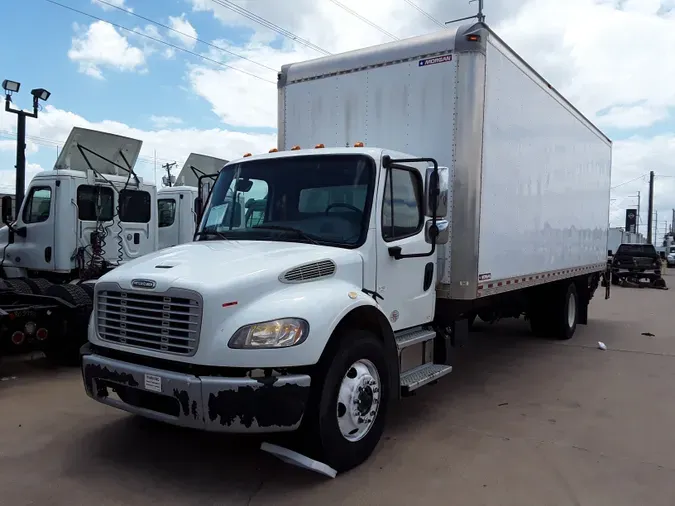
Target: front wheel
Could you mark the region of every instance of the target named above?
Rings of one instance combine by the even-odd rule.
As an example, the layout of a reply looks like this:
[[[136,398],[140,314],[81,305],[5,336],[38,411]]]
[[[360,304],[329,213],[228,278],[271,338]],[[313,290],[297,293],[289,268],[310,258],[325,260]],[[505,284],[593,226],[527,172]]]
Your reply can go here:
[[[381,438],[384,428],[389,396],[390,371],[385,358],[383,343],[372,333],[359,330],[347,330],[339,339],[339,343],[331,361],[319,371],[319,381],[315,384],[308,411],[303,422],[303,431],[310,455],[339,472],[344,472],[359,465],[369,458]]]

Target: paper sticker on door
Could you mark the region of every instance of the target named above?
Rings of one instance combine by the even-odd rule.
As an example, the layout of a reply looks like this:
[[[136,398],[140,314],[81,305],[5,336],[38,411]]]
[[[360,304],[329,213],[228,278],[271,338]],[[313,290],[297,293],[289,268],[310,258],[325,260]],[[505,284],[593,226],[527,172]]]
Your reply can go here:
[[[144,379],[144,386],[146,390],[148,390],[161,393],[162,391],[161,381],[161,377],[156,375],[149,374],[145,374]]]

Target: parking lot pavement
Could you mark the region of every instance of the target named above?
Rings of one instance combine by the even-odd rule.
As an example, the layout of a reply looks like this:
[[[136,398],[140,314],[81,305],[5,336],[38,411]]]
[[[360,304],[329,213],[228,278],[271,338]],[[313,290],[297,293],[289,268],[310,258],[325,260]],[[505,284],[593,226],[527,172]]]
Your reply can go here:
[[[675,505],[675,406],[673,390],[675,383],[675,290],[613,288],[611,301],[605,301],[599,291],[591,306],[589,326],[580,326],[574,339],[563,343],[530,338],[524,321],[506,321],[494,326],[478,323],[471,348],[463,351],[453,373],[441,382],[400,403],[393,412],[383,442],[366,465],[332,480],[291,467],[257,450],[262,439],[204,434],[148,422],[93,402],[84,395],[79,370],[53,370],[40,363],[4,364],[0,376],[17,376],[0,384],[0,505],[213,505],[406,505],[426,501],[438,504],[519,506],[536,505]],[[605,342],[608,351],[598,350],[597,341]],[[675,275],[668,275],[667,282],[675,288]]]

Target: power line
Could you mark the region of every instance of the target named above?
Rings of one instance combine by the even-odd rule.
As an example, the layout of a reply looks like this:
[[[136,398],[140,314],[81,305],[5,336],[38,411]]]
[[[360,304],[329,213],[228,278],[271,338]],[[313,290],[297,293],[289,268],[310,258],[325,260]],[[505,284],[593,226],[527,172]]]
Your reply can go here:
[[[329,0],[334,4],[349,13],[356,17],[370,26],[376,29],[382,33],[396,40],[400,40],[399,38],[373,22],[361,15],[357,12],[351,9],[337,0]]]
[[[117,28],[137,35],[186,53],[226,68],[243,73],[255,78],[275,85],[277,82],[267,79],[245,70],[237,68],[219,61],[189,50],[182,47],[146,34],[109,21],[99,17],[58,2],[54,0],[44,0],[47,2],[88,17],[105,23]]]
[[[276,73],[277,69],[273,68],[230,50],[214,44],[178,30],[162,23],[141,15],[117,5],[111,3],[105,0],[96,0],[96,1],[126,13],[127,14],[138,18],[175,33],[226,53],[236,57],[250,62],[254,64]]]
[[[630,183],[638,180],[643,178],[647,176],[649,174],[644,174],[637,177],[627,181],[625,181],[617,185],[610,188],[612,190],[614,189]]]
[[[312,49],[325,55],[330,55],[330,52],[295,34],[275,24],[245,8],[228,0],[212,0],[212,2],[217,4],[265,27],[304,46]]]
[[[445,24],[437,19],[429,13],[410,0],[404,0],[404,2],[413,8],[433,22],[444,29],[447,28]]]

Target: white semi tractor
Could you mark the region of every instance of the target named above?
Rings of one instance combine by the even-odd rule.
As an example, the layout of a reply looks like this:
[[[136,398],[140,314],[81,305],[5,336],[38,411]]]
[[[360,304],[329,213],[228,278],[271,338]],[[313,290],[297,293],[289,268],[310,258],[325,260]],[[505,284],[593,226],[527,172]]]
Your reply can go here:
[[[381,439],[391,402],[452,372],[454,348],[468,341],[470,324],[476,316],[488,321],[526,315],[535,334],[558,339],[571,339],[578,324],[587,324],[589,302],[600,284],[606,287],[611,155],[611,141],[486,26],[480,23],[283,67],[278,77],[278,149],[232,161],[222,169],[211,192],[195,242],[149,254],[112,271],[97,281],[88,343],[81,349],[83,378],[87,394],[99,402],[149,418],[187,427],[226,432],[300,432],[301,451],[341,472],[366,460]],[[231,194],[254,200],[263,213],[251,226],[237,227],[218,217]]]
[[[71,132],[52,170],[40,172],[32,179],[23,202],[15,217],[11,215],[11,196],[3,199],[3,226],[0,230],[0,355],[39,349],[58,356],[74,357],[77,363],[79,346],[85,341],[93,293],[91,281],[119,265],[160,249],[193,240],[199,212],[199,182],[218,172],[228,161],[194,153],[189,156],[178,179],[183,184],[157,190],[154,183],[145,181],[133,171],[143,141],[108,133],[75,127]],[[68,333],[80,335],[65,337],[62,323],[68,321]]]

